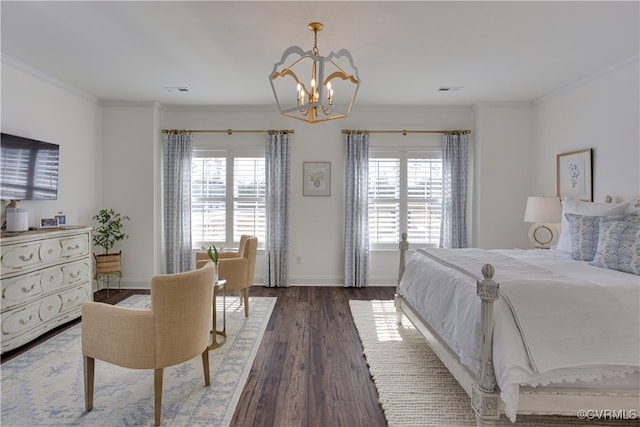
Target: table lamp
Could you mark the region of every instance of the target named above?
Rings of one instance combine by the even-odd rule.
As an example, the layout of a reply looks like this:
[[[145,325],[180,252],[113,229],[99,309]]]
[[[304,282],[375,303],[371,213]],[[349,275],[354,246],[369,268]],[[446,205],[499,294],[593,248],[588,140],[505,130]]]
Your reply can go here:
[[[561,222],[561,212],[562,210],[560,201],[558,197],[530,196],[528,198],[524,217],[524,221],[534,223],[529,230],[529,238],[531,242],[535,247],[543,249],[548,249],[558,238],[556,227],[551,224]]]

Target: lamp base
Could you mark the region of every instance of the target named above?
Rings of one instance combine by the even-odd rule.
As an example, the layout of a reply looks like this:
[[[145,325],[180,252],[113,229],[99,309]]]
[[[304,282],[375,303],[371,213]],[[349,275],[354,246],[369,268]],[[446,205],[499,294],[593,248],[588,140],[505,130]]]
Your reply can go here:
[[[530,240],[531,244],[540,249],[549,249],[557,240],[558,234],[554,226],[550,224],[535,223],[530,227],[529,231],[528,236]]]

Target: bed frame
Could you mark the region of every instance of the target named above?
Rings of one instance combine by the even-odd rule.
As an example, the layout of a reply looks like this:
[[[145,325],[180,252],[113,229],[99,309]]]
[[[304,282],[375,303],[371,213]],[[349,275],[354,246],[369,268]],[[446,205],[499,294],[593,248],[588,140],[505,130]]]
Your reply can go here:
[[[478,426],[489,426],[494,424],[504,410],[504,406],[499,396],[493,365],[493,302],[499,298],[499,284],[493,280],[495,269],[489,264],[485,264],[482,269],[483,280],[477,281],[477,294],[481,300],[480,349],[480,360],[478,372],[472,372],[460,362],[458,357],[399,293],[399,286],[404,272],[409,244],[405,232],[400,243],[399,273],[395,299],[398,324],[401,324],[403,313],[408,318],[424,337],[432,349],[470,397],[472,408],[476,416]],[[611,418],[627,416],[640,416],[640,395],[637,391],[619,390],[537,387],[520,387],[520,393],[517,414],[558,415],[577,417],[580,411],[608,411],[599,413]],[[599,412],[590,412],[593,416]]]

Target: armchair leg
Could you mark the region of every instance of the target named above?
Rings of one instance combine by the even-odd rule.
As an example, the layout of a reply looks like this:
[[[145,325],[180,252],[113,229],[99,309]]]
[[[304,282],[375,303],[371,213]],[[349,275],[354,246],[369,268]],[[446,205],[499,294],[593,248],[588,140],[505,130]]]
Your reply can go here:
[[[242,295],[244,299],[244,303],[245,317],[249,318],[249,292],[248,288],[245,288],[241,290]]]
[[[95,363],[95,359],[87,356],[83,356],[84,362],[84,377],[85,399],[85,409],[88,411],[92,410],[93,404],[94,381]]]
[[[202,358],[204,374],[205,382],[205,386],[210,386],[210,377],[209,352],[208,347],[202,354]],[[214,339],[215,341],[215,337],[214,335]]]
[[[161,422],[162,397],[163,372],[162,368],[154,370],[154,382],[155,412],[155,425],[159,426]]]

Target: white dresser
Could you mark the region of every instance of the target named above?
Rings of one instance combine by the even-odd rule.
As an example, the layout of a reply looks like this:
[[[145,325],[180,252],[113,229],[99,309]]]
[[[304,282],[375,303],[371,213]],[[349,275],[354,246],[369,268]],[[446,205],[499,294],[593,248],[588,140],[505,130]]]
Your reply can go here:
[[[81,315],[81,303],[87,301],[91,301],[93,296],[92,290],[91,227],[65,227],[64,229],[40,230],[21,232],[3,232],[1,242],[1,353],[11,350],[28,342],[48,331]]]

